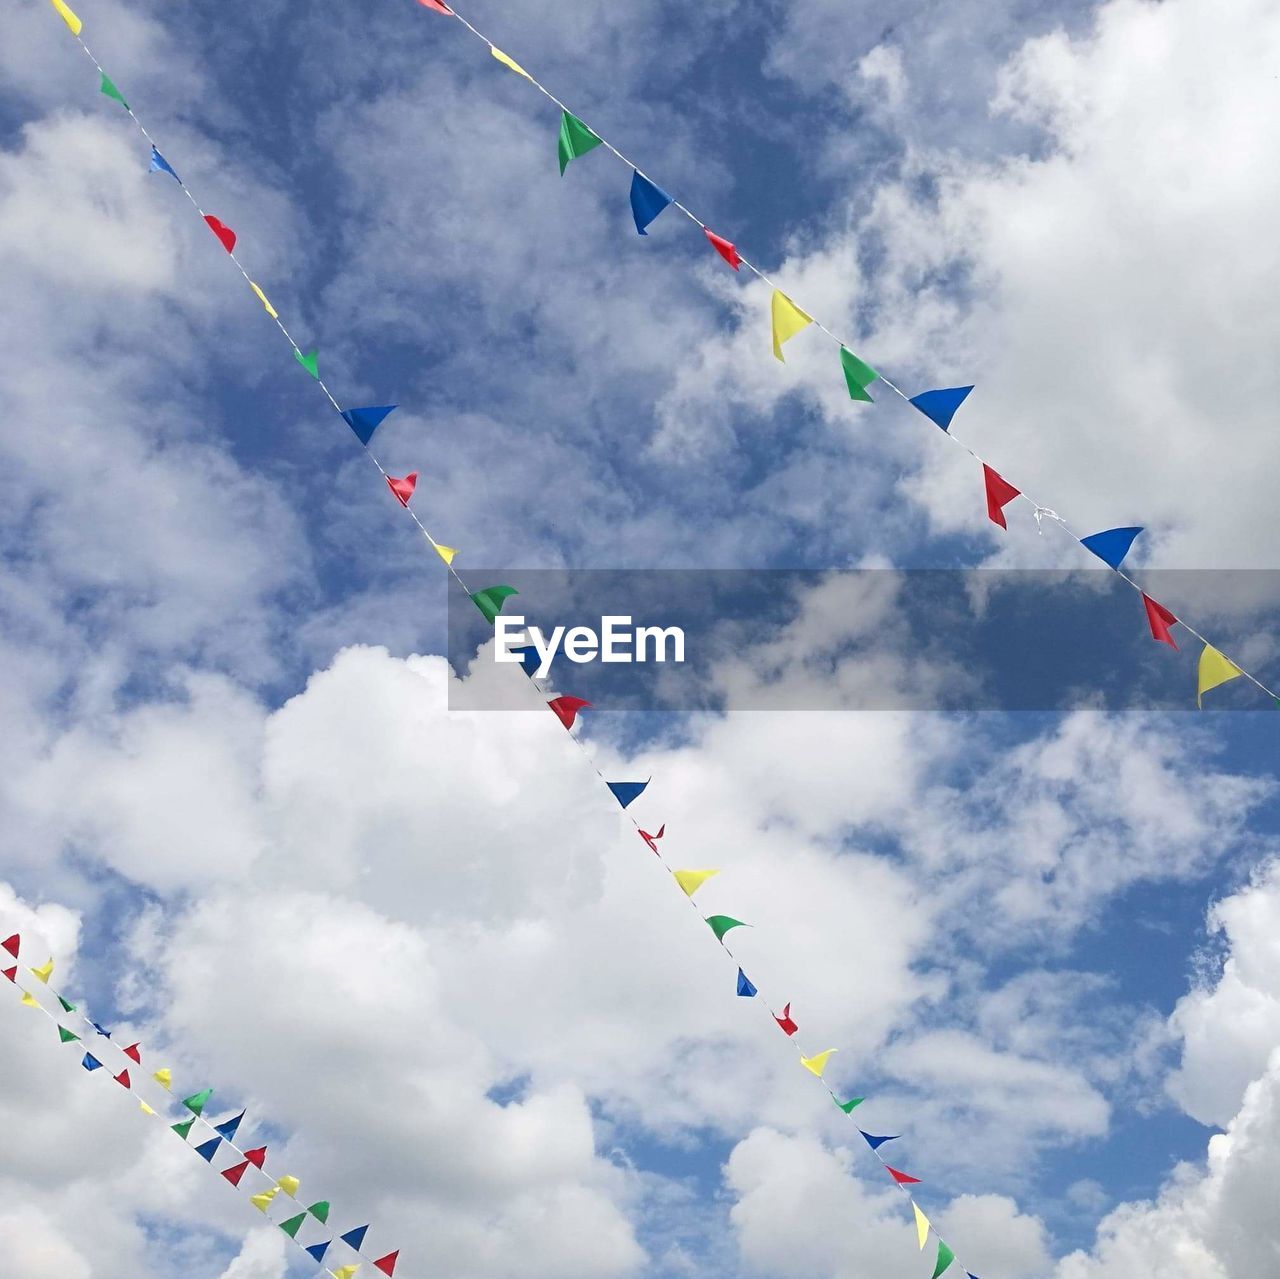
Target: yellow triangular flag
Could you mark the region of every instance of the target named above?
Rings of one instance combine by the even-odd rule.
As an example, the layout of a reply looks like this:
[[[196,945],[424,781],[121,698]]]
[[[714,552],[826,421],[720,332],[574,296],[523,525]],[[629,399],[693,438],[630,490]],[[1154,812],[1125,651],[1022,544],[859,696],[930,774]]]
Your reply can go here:
[[[40,1008],[41,1006],[31,993],[24,991],[21,1003],[29,1007]]]
[[[278,319],[278,313],[272,305],[261,288],[256,283],[251,280],[249,282],[252,289],[262,303],[269,316],[274,319]]]
[[[441,558],[447,565],[451,565],[457,553],[456,549],[433,542],[432,545]]]
[[[821,1078],[826,1065],[832,1055],[839,1050],[829,1049],[810,1057],[801,1057],[801,1064],[817,1077]]]
[[[299,1179],[293,1176],[287,1175],[278,1179],[276,1186],[290,1196],[296,1196],[300,1183]]]
[[[251,1196],[250,1202],[262,1212],[265,1214],[268,1207],[278,1192],[277,1186],[258,1194]]]
[[[1204,692],[1243,675],[1243,671],[1216,649],[1207,643],[1199,659],[1198,675],[1197,705],[1202,709],[1202,697]]]
[[[140,1108],[144,1114],[155,1116],[155,1111],[144,1101],[140,1101]]]
[[[912,1199],[912,1207],[914,1212],[919,1244],[919,1248],[923,1250],[926,1244],[931,1227],[929,1220]]]
[[[773,351],[777,359],[783,362],[782,344],[787,341],[813,322],[812,317],[800,309],[785,295],[775,289],[772,298]]]
[[[350,1264],[340,1268],[336,1271],[330,1272],[336,1279],[351,1279],[359,1271],[359,1264]]]
[[[31,972],[45,984],[47,985],[54,969],[54,961],[51,957],[44,966],[32,968]]]
[[[63,0],[51,0],[52,5],[64,21],[73,34],[77,36],[81,33],[82,22]]]
[[[678,870],[673,873],[673,877],[689,898],[709,879],[720,873],[719,869],[707,869],[703,870]]]
[[[167,1090],[171,1089],[171,1069],[166,1067],[154,1072],[153,1079]]]
[[[508,55],[494,45],[490,46],[492,56],[501,63],[524,78],[532,80],[528,73],[516,62]]]

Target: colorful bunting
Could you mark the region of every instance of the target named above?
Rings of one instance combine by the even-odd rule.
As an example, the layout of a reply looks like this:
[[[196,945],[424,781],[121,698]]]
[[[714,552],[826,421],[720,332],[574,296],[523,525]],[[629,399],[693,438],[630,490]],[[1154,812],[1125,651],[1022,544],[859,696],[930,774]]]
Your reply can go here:
[[[205,215],[204,220],[211,231],[224,247],[228,254],[233,253],[237,238],[235,232],[214,215]]]
[[[745,926],[744,922],[725,915],[714,915],[706,918],[706,923],[710,926],[718,941],[722,942],[725,935],[734,928]]]
[[[656,855],[660,855],[657,846],[657,841],[664,837],[665,829],[665,822],[656,834],[651,834],[643,830],[639,830],[639,835],[649,847]]]
[[[451,565],[457,553],[456,548],[447,547],[432,541],[432,545],[434,549],[446,565]]]
[[[330,1210],[330,1205],[328,1201],[319,1201],[309,1206],[307,1210],[314,1218],[323,1224],[327,1222]]]
[[[388,1276],[393,1276],[399,1253],[399,1249],[373,1262],[374,1267]]]
[[[14,958],[18,958],[20,949],[20,935],[14,934],[9,937],[2,942],[0,942],[0,946]]]
[[[101,72],[100,93],[119,102],[125,109],[129,110],[128,104],[117,87],[110,79],[105,72]]]
[[[250,1161],[246,1159],[241,1162],[223,1170],[221,1174],[228,1182],[234,1186],[238,1186],[245,1172],[250,1166]]]
[[[182,186],[181,180],[175,171],[153,145],[151,149],[149,171],[167,173]]]
[[[885,1166],[886,1170],[898,1185],[920,1184],[920,1180],[890,1166],[886,1164]]]
[[[1243,671],[1216,649],[1207,644],[1200,657],[1198,667],[1197,706],[1202,710],[1202,697],[1205,692],[1243,675]]]
[[[887,1142],[899,1139],[901,1135],[880,1136],[869,1134],[859,1128],[860,1133],[864,1138],[871,1149],[876,1150],[881,1146]]]
[[[367,447],[378,426],[398,406],[370,406],[345,410],[341,415],[363,444]]]
[[[291,1197],[296,1196],[300,1183],[299,1179],[291,1175],[285,1175],[276,1180],[276,1187]]]
[[[1143,531],[1143,527],[1121,527],[1107,530],[1081,539],[1081,544],[1114,569],[1118,570],[1137,536]]]
[[[811,317],[779,290],[775,289],[772,296],[771,311],[772,320],[773,350],[776,358],[780,361],[785,361],[781,346],[813,322]]]
[[[195,1122],[194,1116],[171,1126],[172,1131],[186,1141]]]
[[[815,1076],[821,1078],[831,1056],[839,1050],[829,1049],[810,1057],[802,1056],[800,1060],[802,1065]]]
[[[642,794],[649,784],[648,779],[644,782],[607,782],[606,784],[623,809],[627,808],[632,802]]]
[[[307,1214],[302,1212],[280,1224],[280,1229],[292,1238],[296,1238],[298,1231],[306,1219]]]
[[[647,235],[647,228],[673,201],[673,197],[659,187],[637,170],[633,170],[633,175],[630,192],[630,203],[637,231],[641,235]]]
[[[369,1228],[366,1224],[340,1235],[340,1239],[355,1251],[359,1251]]]
[[[918,1237],[919,1249],[924,1250],[932,1224],[912,1199],[912,1205]]]
[[[841,362],[850,398],[856,401],[875,402],[866,389],[879,378],[878,372],[841,344],[840,351]]]
[[[1148,622],[1153,639],[1166,644],[1177,651],[1178,647],[1171,634],[1171,627],[1179,621],[1170,611],[1143,592],[1142,597]]]
[[[294,348],[295,361],[315,380],[319,381],[318,362],[318,350],[314,349],[305,355],[299,348]],[[370,436],[373,428],[370,428]]]
[[[411,472],[402,478],[386,476],[386,482],[391,491],[401,505],[407,508],[410,500],[415,490],[418,477],[418,472]]]
[[[784,1034],[790,1037],[796,1034],[798,1030],[798,1025],[792,1018],[790,1014],[791,1004],[789,1001],[784,1007],[781,1017],[774,1015],[774,1019],[782,1030]]]
[[[846,1115],[850,1115],[855,1108],[864,1102],[865,1097],[855,1097],[846,1102],[842,1103],[836,1102],[837,1107]]]
[[[181,1104],[195,1115],[201,1115],[205,1106],[213,1094],[211,1086],[184,1099]]]
[[[604,141],[579,119],[566,110],[562,114],[562,118],[558,144],[560,173],[562,177],[571,160],[581,157],[600,145]]]
[[[1020,495],[1020,491],[1006,481],[988,465],[984,463],[983,470],[988,516],[992,522],[1007,530],[1007,525],[1003,507]]]
[[[70,1012],[76,1012],[76,1006],[70,1003],[62,996],[58,994],[58,999],[63,1011]]]
[[[51,957],[45,964],[31,969],[33,975],[37,977],[43,984],[48,984],[54,969],[54,961]]]
[[[945,1241],[939,1239],[937,1260],[931,1279],[938,1279],[948,1269],[955,1259],[955,1254]]]
[[[245,1159],[259,1169],[263,1167],[268,1147],[265,1146],[244,1151],[243,1154]]]
[[[717,235],[708,228],[704,227],[704,233],[711,244],[716,251],[733,270],[738,271],[742,260],[735,246],[729,241]]]
[[[548,706],[552,709],[567,730],[572,729],[579,711],[592,706],[591,702],[585,699],[574,696],[565,695],[556,698],[548,702]]]
[[[909,402],[944,431],[948,431],[955,413],[973,389],[973,386],[930,390],[911,398]]]
[[[214,1131],[227,1140],[233,1142],[246,1112],[242,1110],[240,1114],[214,1127]]]
[[[490,625],[494,624],[508,598],[519,593],[516,588],[504,584],[490,587],[471,594],[470,598]]]
[[[113,1077],[114,1081],[127,1089],[131,1089],[131,1083],[127,1067],[117,1075]]]
[[[211,1161],[224,1140],[220,1137],[216,1137],[196,1147],[195,1152],[207,1162],[213,1162]]]
[[[90,1020],[90,1023],[96,1031],[104,1037],[110,1039],[111,1037],[111,1032],[104,1027],[98,1022]]]
[[[62,18],[73,35],[79,36],[82,29],[82,24],[80,19],[69,7],[64,0],[51,0],[53,7]]]
[[[250,1201],[252,1204],[265,1214],[272,1201],[279,1192],[279,1187],[274,1187],[255,1195],[251,1196]]]
[[[153,1074],[152,1078],[166,1090],[171,1089],[172,1079],[170,1068],[162,1068]]]
[[[140,1099],[139,1103],[142,1113],[151,1116],[155,1116],[156,1112],[150,1107],[146,1101]]]
[[[24,991],[21,1002],[25,1006],[36,1008],[41,1008],[40,1004],[30,992]]]
[[[756,996],[758,992],[758,988],[748,979],[743,970],[739,967],[737,977],[737,996],[750,998]]]
[[[58,1029],[61,1043],[77,1042],[81,1042],[81,1037],[63,1026],[59,1025]]]
[[[706,881],[720,873],[720,869],[707,869],[705,870],[678,870],[673,872],[673,876],[677,883],[687,896],[692,898],[695,893]]]
[[[3,970],[3,975],[12,983],[16,983],[17,967],[15,966]]]
[[[353,1263],[341,1267],[337,1270],[332,1272],[334,1279],[352,1279],[359,1269],[359,1263]]]
[[[493,58],[524,78],[532,80],[528,72],[503,51],[496,46],[490,44],[490,51]]]
[[[101,1068],[103,1064],[90,1053],[86,1053],[82,1060],[82,1065],[85,1070],[91,1072]]]
[[[305,1250],[318,1264],[322,1262],[331,1241],[327,1241],[306,1247]],[[425,2],[425,0],[420,0],[420,2]]]
[[[140,1041],[122,1049],[122,1053],[137,1064],[141,1064],[140,1045]]]
[[[452,10],[441,0],[418,0],[418,3],[424,7],[447,16],[454,16]]]

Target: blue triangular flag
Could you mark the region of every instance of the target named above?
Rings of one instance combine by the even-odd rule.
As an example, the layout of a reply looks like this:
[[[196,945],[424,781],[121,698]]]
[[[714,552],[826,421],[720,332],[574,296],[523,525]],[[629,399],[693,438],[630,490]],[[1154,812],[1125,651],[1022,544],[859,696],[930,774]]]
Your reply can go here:
[[[340,1236],[341,1240],[350,1246],[353,1250],[359,1251],[369,1227],[367,1224],[356,1228]]]
[[[149,172],[162,172],[167,173],[171,176],[181,185],[181,179],[153,144],[151,151]]]
[[[111,1038],[111,1032],[100,1024],[94,1021],[90,1021],[90,1023],[99,1034],[109,1039]]]
[[[240,1124],[246,1113],[242,1110],[240,1114],[216,1126],[214,1130],[228,1141],[234,1141]]]
[[[82,1061],[83,1068],[87,1071],[92,1071],[101,1068],[102,1063],[95,1058],[92,1054],[86,1053]]]
[[[757,993],[757,989],[746,976],[742,969],[739,967],[737,979],[737,992],[738,996],[747,997],[754,997]]]
[[[647,235],[646,227],[674,200],[671,196],[637,171],[633,171],[633,177],[630,193],[630,202],[638,233],[642,235]]]
[[[1143,527],[1122,527],[1104,531],[1081,539],[1084,546],[1114,569],[1118,569],[1126,556],[1137,536],[1143,531]]]
[[[606,783],[623,809],[627,808],[646,788],[649,782],[610,782]]]
[[[882,1145],[890,1141],[899,1139],[900,1135],[882,1136],[871,1135],[860,1129],[858,1129],[868,1144],[873,1150],[877,1149]]]
[[[195,1147],[195,1152],[208,1162],[212,1162],[213,1157],[222,1143],[222,1137],[217,1137]]]
[[[511,650],[513,655],[517,656],[524,671],[527,676],[533,677],[540,663],[536,647],[532,646],[525,646]]]
[[[938,425],[944,431],[948,430],[955,413],[973,389],[973,385],[964,387],[930,390],[911,398],[909,402]]]
[[[397,406],[374,406],[344,410],[342,415],[363,444],[367,446],[374,432],[381,423]]]
[[[317,1263],[321,1263],[328,1248],[331,1241],[326,1241],[314,1245],[308,1246],[304,1249]]]

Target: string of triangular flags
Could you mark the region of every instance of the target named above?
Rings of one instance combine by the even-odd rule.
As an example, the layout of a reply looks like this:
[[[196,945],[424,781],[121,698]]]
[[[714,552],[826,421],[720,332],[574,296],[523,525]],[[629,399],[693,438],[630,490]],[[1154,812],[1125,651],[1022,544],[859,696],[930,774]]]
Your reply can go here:
[[[252,1168],[250,1185],[265,1183],[265,1187],[249,1196],[249,1202],[284,1232],[317,1264],[334,1261],[342,1245],[359,1259],[329,1271],[337,1279],[353,1279],[363,1261],[390,1278],[395,1275],[399,1250],[374,1258],[362,1251],[369,1224],[335,1235],[330,1228],[331,1204],[321,1199],[301,1209],[299,1178],[286,1174],[276,1178],[266,1172],[267,1145],[242,1150],[237,1141],[245,1110],[215,1124],[207,1113],[214,1090],[207,1087],[181,1099],[182,1117],[168,1127],[208,1165],[230,1150],[235,1159],[219,1172],[223,1179],[243,1193],[242,1181]],[[0,971],[21,993],[21,1004],[41,1012],[56,1026],[61,1044],[76,1044],[85,1049],[81,1064],[86,1073],[104,1072],[138,1100],[141,1113],[167,1123],[174,1115],[164,1113],[173,1095],[172,1069],[163,1066],[148,1075],[155,1087],[144,1094],[148,1072],[143,1066],[141,1043],[119,1046],[108,1028],[93,1020],[53,986],[54,959],[30,968],[20,961],[21,935],[14,932],[0,946],[14,962]],[[42,986],[59,1005],[53,1012],[34,994]],[[289,1205],[287,1218],[276,1220],[275,1209]],[[120,1070],[113,1074],[107,1059],[114,1058]],[[19,979],[24,970],[35,982]],[[147,1099],[147,1094],[159,1104],[154,1107]],[[315,1235],[328,1235],[308,1242]]]
[[[771,289],[771,319],[773,352],[778,361],[784,361],[783,345],[813,324],[838,346],[841,369],[851,400],[873,403],[869,388],[878,381],[929,419],[981,466],[988,514],[992,522],[1007,530],[1005,507],[1020,497],[1031,505],[1039,529],[1046,517],[1109,567],[1140,595],[1153,639],[1177,650],[1171,627],[1181,624],[1203,647],[1197,669],[1197,706],[1202,707],[1203,694],[1242,675],[1280,706],[1276,693],[1214,646],[1189,623],[1153,599],[1121,567],[1142,527],[1117,527],[1082,537],[1054,510],[1035,501],[1001,475],[950,430],[952,421],[974,386],[931,389],[911,396],[857,355],[829,328],[784,293],[765,272],[743,256],[736,244],[718,234],[646,174],[606,138],[573,112],[551,91],[443,0],[417,0],[418,5],[455,20],[487,47],[492,57],[527,81],[561,111],[558,154],[561,177],[571,162],[602,145],[631,170],[630,204],[638,234],[647,235],[649,226],[667,207],[674,207],[700,228],[713,249],[736,272],[743,266]]]

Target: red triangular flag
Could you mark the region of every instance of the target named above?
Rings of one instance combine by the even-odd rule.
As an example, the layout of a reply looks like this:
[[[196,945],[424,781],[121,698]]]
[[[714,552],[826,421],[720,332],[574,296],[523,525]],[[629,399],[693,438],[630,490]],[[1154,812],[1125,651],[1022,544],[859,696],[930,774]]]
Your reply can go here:
[[[2,975],[16,984],[16,977],[17,969],[16,966],[3,970]]]
[[[17,933],[0,943],[6,951],[15,958],[19,957],[20,937]]]
[[[704,227],[704,232],[711,244],[722,258],[737,272],[741,259],[735,246],[727,240],[717,235],[708,228]]]
[[[885,1167],[897,1184],[901,1185],[914,1184],[920,1184],[920,1180],[902,1172],[886,1164]]]
[[[265,1161],[265,1157],[267,1152],[267,1147],[262,1147],[244,1151],[243,1153],[247,1162],[251,1163],[256,1167],[261,1169]]]
[[[226,1169],[221,1174],[228,1182],[234,1186],[238,1186],[243,1175],[249,1166],[250,1162],[247,1158],[242,1162]]]
[[[993,522],[1007,530],[1007,525],[1002,508],[1020,494],[1020,490],[1009,484],[996,472],[984,463],[983,469],[988,515]]]
[[[1169,630],[1178,620],[1170,611],[1143,593],[1142,597],[1148,621],[1153,639],[1168,645],[1177,651],[1178,647]]]
[[[374,1266],[388,1276],[393,1276],[398,1257],[398,1250],[372,1262]]]
[[[662,838],[665,832],[665,822],[656,834],[651,834],[643,830],[638,831],[641,837],[656,855],[660,853],[655,842]]]
[[[235,232],[220,221],[216,216],[206,215],[204,219],[211,230],[219,240],[228,253],[233,252],[237,239]]]
[[[453,16],[453,11],[446,6],[441,0],[417,0],[422,6],[447,16]]]
[[[136,1043],[127,1047],[122,1050],[124,1054],[136,1063],[141,1064],[140,1050],[140,1043]]]
[[[387,476],[386,481],[392,492],[403,506],[407,507],[415,489],[419,473],[412,472],[401,478]]]
[[[131,1087],[131,1083],[127,1068],[118,1075],[114,1077],[114,1081],[127,1089]]]
[[[782,1017],[774,1015],[774,1019],[786,1035],[789,1037],[795,1034],[798,1030],[798,1026],[790,1016],[790,1009],[791,1005],[789,1001],[784,1007]]]
[[[566,729],[571,729],[575,721],[579,710],[591,707],[593,703],[581,698],[567,695],[558,697],[548,702],[548,706],[553,710]]]

